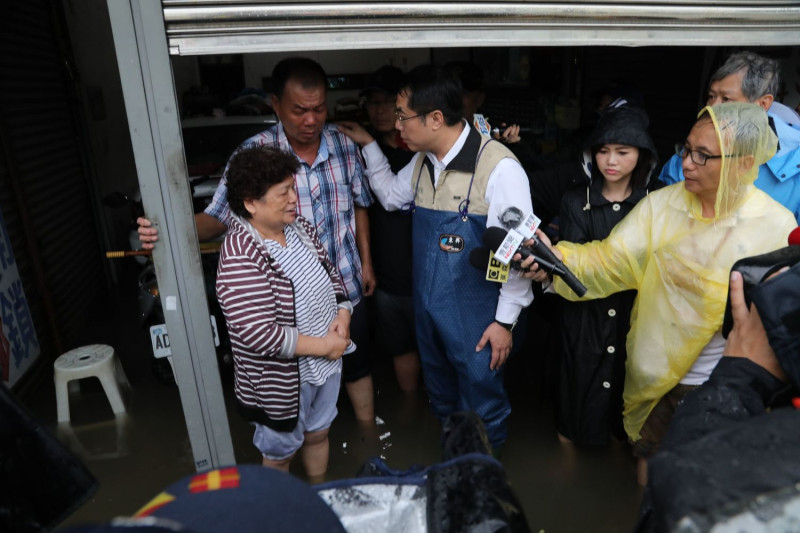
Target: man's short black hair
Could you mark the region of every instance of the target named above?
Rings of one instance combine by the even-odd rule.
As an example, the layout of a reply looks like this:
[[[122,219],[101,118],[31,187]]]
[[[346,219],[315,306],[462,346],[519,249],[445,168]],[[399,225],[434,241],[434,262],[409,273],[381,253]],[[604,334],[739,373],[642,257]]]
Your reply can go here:
[[[453,73],[432,65],[424,65],[413,68],[407,75],[399,92],[407,95],[409,108],[417,113],[429,113],[436,110],[441,111],[448,126],[454,125],[461,121],[463,112],[462,87],[460,80]]]
[[[231,211],[242,218],[249,219],[251,215],[244,206],[245,201],[261,198],[271,187],[294,175],[299,170],[299,163],[295,155],[267,146],[254,146],[241,149],[234,154],[229,164],[226,172],[227,184],[227,198]]]
[[[304,89],[311,89],[322,87],[327,90],[327,77],[323,68],[316,62],[311,59],[303,57],[290,57],[280,61],[274,68],[272,74],[272,81],[274,85],[274,94],[279,99],[281,98],[285,89],[287,82],[291,79],[299,82]]]

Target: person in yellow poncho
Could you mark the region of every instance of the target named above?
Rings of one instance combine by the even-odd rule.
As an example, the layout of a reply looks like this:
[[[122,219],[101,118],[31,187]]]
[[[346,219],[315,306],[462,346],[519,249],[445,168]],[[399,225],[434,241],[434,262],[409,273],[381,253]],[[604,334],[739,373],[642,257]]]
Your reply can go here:
[[[624,388],[624,426],[639,461],[639,483],[646,482],[646,458],[656,452],[675,405],[689,388],[705,381],[721,355],[725,344],[720,334],[728,288],[729,271],[735,260],[784,247],[788,233],[795,227],[795,219],[787,209],[753,186],[759,166],[775,154],[777,143],[764,111],[755,104],[726,103],[702,109],[684,145],[678,147],[686,180],[649,194],[615,227],[606,239],[580,245],[561,241],[553,250],[589,290],[583,299],[602,298],[619,291],[634,289],[639,290],[631,316],[631,327],[627,340],[626,378]],[[543,282],[549,275],[529,258],[521,266],[531,270],[525,276]],[[568,300],[580,299],[557,277],[552,288]],[[537,237],[549,244],[542,232]]]

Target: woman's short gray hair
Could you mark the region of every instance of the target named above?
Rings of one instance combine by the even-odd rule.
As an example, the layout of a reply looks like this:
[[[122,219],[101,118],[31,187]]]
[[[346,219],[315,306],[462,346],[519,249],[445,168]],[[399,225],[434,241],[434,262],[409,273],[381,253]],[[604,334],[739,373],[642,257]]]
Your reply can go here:
[[[780,85],[780,66],[776,60],[764,57],[749,51],[733,53],[713,75],[711,79],[712,83],[744,70],[741,91],[750,103],[763,96],[769,94],[777,97]]]

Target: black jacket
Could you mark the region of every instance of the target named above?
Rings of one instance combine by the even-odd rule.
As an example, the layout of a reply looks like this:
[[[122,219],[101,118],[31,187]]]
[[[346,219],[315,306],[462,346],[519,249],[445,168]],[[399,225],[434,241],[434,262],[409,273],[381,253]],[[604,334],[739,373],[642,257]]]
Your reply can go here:
[[[707,382],[689,393],[678,407],[659,452],[648,463],[649,482],[643,500],[638,532],[674,531],[679,521],[693,531],[707,531],[715,524],[754,508],[757,496],[773,494],[771,498],[800,482],[800,411],[784,408],[769,412],[766,408],[785,396],[789,386],[747,358],[723,357]],[[759,504],[764,505],[773,500],[768,498]],[[776,515],[773,509],[766,514]]]
[[[624,440],[622,424],[622,393],[625,373],[626,339],[630,325],[630,315],[636,291],[624,291],[605,298],[581,302],[562,302],[560,333],[560,351],[559,400],[556,419],[558,432],[576,443],[595,445],[605,445],[611,433]],[[622,220],[645,195],[646,191],[638,188],[623,202],[611,202],[602,195],[602,181],[598,180],[589,185],[573,189],[563,197],[560,218],[560,238],[570,242],[583,243],[604,239],[618,222]]]

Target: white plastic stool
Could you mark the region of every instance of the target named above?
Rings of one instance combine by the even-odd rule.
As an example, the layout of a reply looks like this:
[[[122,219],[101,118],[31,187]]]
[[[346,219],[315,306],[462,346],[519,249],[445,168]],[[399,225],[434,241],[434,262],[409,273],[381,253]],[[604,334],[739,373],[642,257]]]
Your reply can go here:
[[[56,391],[58,422],[66,422],[70,420],[68,382],[88,377],[97,377],[100,381],[114,413],[125,413],[125,407],[120,392],[119,383],[127,384],[127,379],[121,366],[114,354],[114,349],[107,345],[95,344],[76,348],[58,357],[54,364],[54,376]]]

